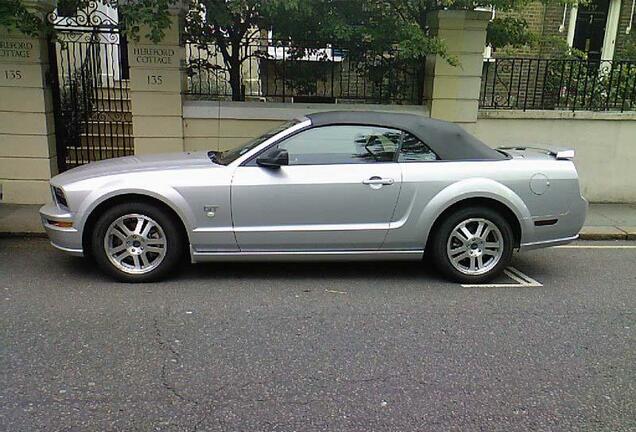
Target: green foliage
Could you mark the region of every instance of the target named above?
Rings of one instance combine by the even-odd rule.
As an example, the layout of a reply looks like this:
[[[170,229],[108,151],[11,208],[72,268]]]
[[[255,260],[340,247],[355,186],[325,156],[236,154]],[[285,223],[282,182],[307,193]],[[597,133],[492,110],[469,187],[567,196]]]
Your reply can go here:
[[[0,26],[8,28],[11,31],[19,31],[29,36],[34,36],[44,29],[44,24],[40,18],[28,10],[20,0],[2,0],[0,3]]]
[[[69,16],[75,15],[75,13],[82,5],[82,0],[58,0],[57,5],[58,15]]]
[[[587,54],[584,52],[571,47],[567,43],[567,42],[563,37],[555,36],[544,36],[540,37],[535,37],[532,43],[534,47],[537,47],[542,57],[548,58],[565,59],[587,59]]]
[[[327,0],[291,0],[270,9],[269,21],[273,26],[276,38],[287,38],[291,40],[308,40],[350,47],[357,46],[365,50],[380,51],[393,48],[399,48],[404,58],[421,58],[427,54],[438,54],[456,65],[456,60],[449,57],[442,41],[429,35],[426,23],[426,13],[439,7],[431,7],[427,2],[411,0],[396,0],[389,2],[382,0],[350,0],[342,2]]]
[[[277,35],[299,40],[327,41],[331,43],[346,42],[363,42],[366,46],[385,47],[397,43],[404,51],[405,55],[416,58],[429,54],[438,54],[455,64],[455,60],[447,56],[443,42],[429,36],[426,24],[427,13],[439,9],[472,9],[478,6],[493,5],[500,11],[523,7],[530,0],[444,0],[440,1],[424,0],[349,0],[345,1],[323,0],[191,0],[189,19],[189,38],[196,36],[202,41],[207,40],[225,41],[228,47],[255,26],[262,28],[274,27]],[[143,28],[144,35],[154,41],[160,41],[170,24],[168,9],[177,4],[179,0],[140,0],[115,2],[111,0],[96,0],[119,7],[126,33],[133,38],[138,38]],[[0,4],[0,24],[32,34],[46,26],[42,21],[28,11],[20,0],[3,0]],[[511,21],[502,28],[493,28],[493,38],[500,40],[505,29],[513,32],[512,38],[522,37],[520,27]],[[63,7],[85,7],[90,0],[61,0]]]
[[[539,55],[534,55],[534,57],[557,59],[586,59],[587,56],[585,52],[575,49],[569,46],[564,38],[559,36],[539,36],[531,33],[528,44],[522,45],[506,45],[496,50],[497,57],[503,58],[506,57],[524,57],[529,50],[537,51]]]
[[[559,61],[549,65],[546,80],[546,93],[552,96],[553,108],[562,109],[572,109],[576,108],[590,110],[616,110],[629,109],[636,104],[636,96],[632,91],[636,83],[636,65],[629,63],[617,62]]]
[[[519,47],[531,44],[533,37],[532,33],[528,29],[528,25],[525,19],[513,17],[505,17],[501,18],[497,17],[490,22],[488,26],[486,43],[491,45],[495,49],[506,46]]]
[[[253,0],[191,0],[186,18],[186,30],[185,39],[204,51],[209,50],[211,45],[217,48],[222,57],[229,77],[233,100],[245,100],[245,91],[241,78],[241,67],[244,61],[253,56],[247,49],[264,25],[265,12],[268,8],[269,1]],[[213,68],[215,64],[206,65],[199,62],[194,70],[190,68],[187,73],[194,78],[194,73],[203,66]],[[269,0],[273,3],[279,0]]]
[[[262,30],[274,29],[276,37],[293,41],[308,40],[345,47],[353,60],[365,60],[366,53],[384,53],[399,52],[399,59],[393,54],[380,56],[381,61],[367,62],[376,73],[384,68],[397,68],[403,71],[410,71],[422,64],[425,55],[437,54],[453,65],[458,65],[457,59],[449,55],[443,40],[431,36],[427,24],[428,15],[435,10],[444,9],[471,10],[479,6],[494,6],[499,11],[520,9],[532,0],[290,0],[190,0],[186,24],[186,39],[202,48],[214,45],[220,51],[228,74],[234,98],[241,101],[244,97],[241,81],[241,65],[253,55],[247,48]],[[178,4],[179,0],[135,0],[115,2],[111,0],[98,0],[118,7],[125,34],[136,40],[142,34],[154,41],[161,41],[170,25],[169,8]],[[498,19],[489,27],[489,40],[496,46],[505,44],[522,45],[528,39],[525,22],[518,19]],[[26,10],[20,0],[3,0],[0,4],[0,24],[33,32],[44,25]],[[72,6],[85,7],[89,0],[63,0]],[[383,79],[377,82],[387,82],[391,80]]]
[[[251,38],[263,35],[251,33],[250,29],[257,28],[265,30],[273,29],[274,39],[289,40],[293,44],[304,46],[302,41],[313,41],[318,46],[324,47],[329,45],[346,50],[348,59],[355,67],[357,72],[369,77],[375,83],[374,87],[380,95],[404,90],[389,87],[400,86],[406,76],[414,74],[421,77],[424,56],[434,54],[439,55],[452,65],[457,66],[459,60],[449,55],[444,41],[430,35],[427,20],[428,14],[439,9],[473,9],[478,6],[493,5],[499,10],[511,10],[528,4],[531,0],[445,0],[441,1],[423,0],[349,0],[345,1],[319,0],[192,0],[188,17],[188,39],[202,48],[214,44],[220,51],[229,74],[234,99],[242,100],[244,96],[240,80],[241,64],[252,55],[247,48],[252,43]],[[527,36],[521,22],[506,20],[496,22],[505,26],[496,27],[498,33],[494,36],[502,40],[505,32],[512,33],[515,43],[521,44]],[[297,82],[290,83],[292,87],[314,90],[318,78],[305,76],[308,72],[298,71]],[[312,74],[317,75],[321,68],[317,65]],[[420,88],[414,93],[422,93]]]
[[[165,36],[165,30],[170,27],[169,8],[178,3],[179,0],[137,0],[125,2],[123,1],[117,2],[113,0],[95,0],[98,2],[118,8],[121,12],[122,22],[124,33],[134,39],[139,39],[141,27],[145,29],[144,35],[156,43]],[[29,10],[21,0],[1,0],[0,5],[0,26],[6,27],[11,31],[19,31],[27,35],[32,36],[53,30],[38,14]],[[57,7],[67,15],[70,11],[89,7],[90,0],[58,0]]]
[[[61,94],[60,124],[65,126],[59,133],[62,140],[67,143],[73,146],[81,146],[81,137],[85,130],[85,120],[92,116],[94,107],[93,104],[94,83],[92,77],[94,72],[91,68],[91,61],[83,63],[82,67],[73,72],[71,76],[65,81]]]
[[[123,2],[117,6],[120,12],[120,21],[126,34],[133,39],[137,40],[139,39],[141,28],[145,29],[144,36],[154,42],[159,42],[164,38],[165,32],[171,25],[169,12],[169,8],[177,3],[175,0],[136,0],[128,3]]]
[[[321,62],[311,62],[315,64],[307,64],[309,62],[297,61],[284,64],[280,62],[272,64],[273,68],[278,69],[275,74],[280,77],[285,77],[285,85],[298,94],[305,95],[317,95],[319,92],[319,87],[328,86],[331,76],[334,71],[331,63]],[[281,68],[285,68],[284,73]]]
[[[634,32],[630,33],[630,36],[620,54],[621,58],[625,59],[636,60],[636,29]]]

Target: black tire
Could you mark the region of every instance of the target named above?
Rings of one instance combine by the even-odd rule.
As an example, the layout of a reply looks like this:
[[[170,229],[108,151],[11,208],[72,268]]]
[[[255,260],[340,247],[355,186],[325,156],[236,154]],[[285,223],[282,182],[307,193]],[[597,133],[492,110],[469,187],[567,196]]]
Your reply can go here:
[[[509,263],[511,259],[514,247],[514,235],[509,222],[498,211],[485,207],[478,206],[459,209],[448,216],[438,225],[436,231],[432,235],[430,246],[435,267],[445,276],[451,280],[461,283],[472,284],[484,283],[490,281],[498,275],[502,273]],[[447,247],[451,234],[456,227],[463,222],[472,219],[484,219],[495,225],[499,230],[503,244],[502,252],[498,262],[482,274],[467,274],[457,269],[453,264],[447,252]],[[497,233],[489,234],[491,241],[498,234]],[[467,263],[465,258],[462,263]]]
[[[97,220],[91,238],[91,246],[92,254],[98,266],[103,272],[121,282],[135,283],[157,281],[174,271],[181,261],[184,255],[185,240],[179,227],[179,223],[172,214],[153,204],[140,202],[118,204],[106,210]],[[109,259],[104,242],[106,234],[112,224],[121,217],[132,214],[137,214],[150,219],[159,226],[165,239],[165,251],[162,258],[155,267],[144,273],[130,273],[119,268]],[[150,253],[145,257],[149,260],[161,254]]]

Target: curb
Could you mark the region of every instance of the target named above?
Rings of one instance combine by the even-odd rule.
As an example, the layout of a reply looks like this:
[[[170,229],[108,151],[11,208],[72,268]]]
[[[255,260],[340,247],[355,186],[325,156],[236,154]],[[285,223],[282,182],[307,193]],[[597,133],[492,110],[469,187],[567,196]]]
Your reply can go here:
[[[636,234],[620,233],[602,233],[588,232],[586,233],[580,233],[579,240],[595,241],[604,240],[636,240]]]
[[[579,238],[583,240],[636,240],[636,227],[620,226],[584,226],[579,233]]]
[[[47,234],[44,232],[0,232],[0,238],[47,238]]]

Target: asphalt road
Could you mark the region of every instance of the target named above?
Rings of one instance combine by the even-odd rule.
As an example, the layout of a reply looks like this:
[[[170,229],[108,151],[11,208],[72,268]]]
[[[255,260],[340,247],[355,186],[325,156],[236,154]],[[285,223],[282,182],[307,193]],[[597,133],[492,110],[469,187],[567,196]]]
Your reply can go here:
[[[513,266],[542,283],[543,287],[467,288],[441,280],[429,267],[412,263],[269,264],[229,264],[186,266],[179,277],[161,284],[131,285],[113,283],[95,272],[89,262],[57,253],[42,239],[0,239],[1,347],[0,430],[171,431],[451,431],[636,431],[636,243],[581,243],[577,245],[633,245],[623,249],[586,248],[541,250],[516,256]]]

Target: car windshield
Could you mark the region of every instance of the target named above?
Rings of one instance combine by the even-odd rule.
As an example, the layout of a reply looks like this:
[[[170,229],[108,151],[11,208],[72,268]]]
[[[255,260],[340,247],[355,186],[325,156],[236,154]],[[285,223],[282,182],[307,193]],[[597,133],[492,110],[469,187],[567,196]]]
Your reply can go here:
[[[249,141],[242,146],[222,152],[209,152],[209,155],[213,162],[223,165],[228,165],[240,157],[264,142],[268,139],[277,134],[301,122],[295,119],[279,126],[260,136]]]

